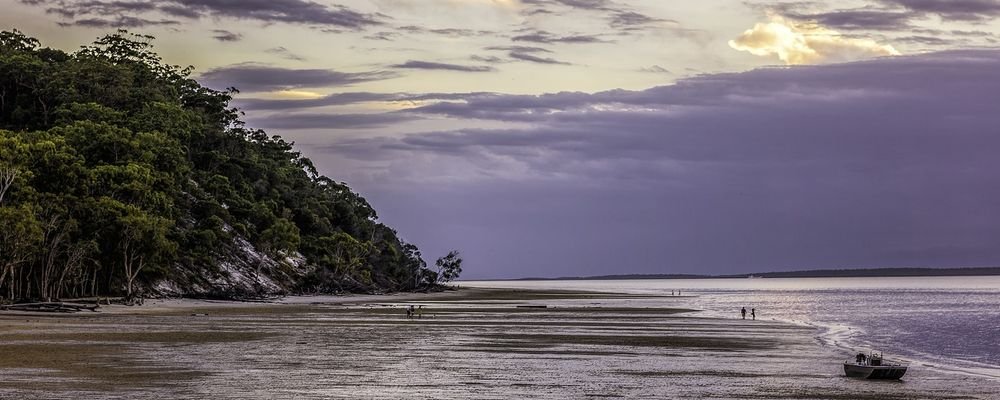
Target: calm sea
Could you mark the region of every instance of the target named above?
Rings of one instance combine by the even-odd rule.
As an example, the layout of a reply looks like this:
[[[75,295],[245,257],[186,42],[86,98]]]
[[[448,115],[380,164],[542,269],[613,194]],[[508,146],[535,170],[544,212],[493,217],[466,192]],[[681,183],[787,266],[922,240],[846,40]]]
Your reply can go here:
[[[499,281],[464,282],[460,285],[479,287],[584,290],[663,295],[680,292],[684,297],[679,299],[653,300],[621,300],[640,306],[666,301],[670,304],[703,310],[702,316],[739,318],[739,308],[755,309],[759,319],[771,319],[818,327],[818,340],[826,345],[844,348],[845,352],[878,350],[890,357],[900,358],[929,367],[1000,378],[1000,276],[983,277],[821,278],[685,279],[675,280]]]

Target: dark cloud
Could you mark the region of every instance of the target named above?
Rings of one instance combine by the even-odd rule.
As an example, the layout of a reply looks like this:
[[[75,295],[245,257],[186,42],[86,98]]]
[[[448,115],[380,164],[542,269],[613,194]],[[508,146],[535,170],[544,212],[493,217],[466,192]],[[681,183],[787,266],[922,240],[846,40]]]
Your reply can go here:
[[[149,26],[174,26],[182,24],[179,21],[163,19],[157,20],[153,20],[135,17],[122,16],[111,18],[86,18],[76,19],[71,22],[63,22],[57,23],[61,26],[79,26],[97,28],[133,28]]]
[[[552,58],[546,57],[540,57],[530,53],[512,51],[508,53],[509,57],[516,60],[524,61],[541,64],[558,65],[570,65],[570,63],[557,60]]]
[[[812,21],[826,27],[842,29],[889,30],[902,30],[910,27],[913,19],[917,17],[913,13],[897,11],[869,9],[855,9],[826,12],[806,13],[785,12],[784,16],[795,19]]]
[[[338,86],[346,86],[369,81],[393,78],[395,74],[382,71],[352,73],[323,69],[295,69],[283,68],[251,63],[252,64],[239,64],[211,69],[201,74],[198,80],[209,87],[218,88],[235,87],[241,90],[250,92],[284,90],[300,88],[312,88]]]
[[[397,37],[401,35],[396,32],[390,32],[384,31],[382,32],[378,32],[365,36],[366,39],[384,41],[393,41]]]
[[[172,16],[192,19],[196,19],[200,17],[200,13],[184,6],[178,5],[171,5],[161,5],[158,9],[159,11]]]
[[[659,74],[671,74],[673,73],[669,70],[658,65],[651,65],[653,66],[645,67],[640,69],[640,72],[654,73]]]
[[[911,11],[922,13],[937,15],[944,19],[971,21],[991,20],[1000,15],[1000,1],[994,0],[949,0],[945,1],[933,0],[879,0],[882,4],[899,6]]]
[[[489,56],[473,55],[468,58],[471,60],[479,62],[483,62],[491,64],[499,64],[505,62],[502,58],[494,56]]]
[[[289,110],[354,104],[370,102],[387,101],[394,101],[405,98],[406,94],[388,93],[350,92],[348,93],[338,93],[329,95],[315,99],[298,99],[294,100],[282,99],[237,99],[234,103],[240,108],[246,110]]]
[[[375,128],[417,119],[414,116],[394,113],[366,114],[338,114],[316,113],[295,113],[287,114],[283,113],[255,119],[250,117],[247,122],[256,127],[262,128],[286,130],[311,129],[352,129]]]
[[[291,51],[283,46],[279,46],[271,48],[265,50],[265,53],[272,54],[288,60],[297,61],[305,61],[306,58],[295,53]]]
[[[615,3],[609,0],[520,0],[524,4],[539,6],[545,6],[558,5],[576,9],[603,11],[614,10]]]
[[[483,36],[488,35],[492,35],[497,32],[486,30],[479,30],[455,28],[439,28],[435,29],[422,27],[413,25],[408,25],[397,28],[398,30],[413,34],[432,34],[453,37]]]
[[[751,6],[767,9],[783,16],[797,20],[812,21],[827,27],[842,29],[902,31],[913,29],[916,22],[935,17],[945,20],[980,22],[992,20],[1000,16],[1000,0],[958,0],[950,1],[928,0],[875,0],[874,4],[860,8],[836,9],[817,2],[785,2]]]
[[[174,17],[193,19],[206,17],[243,19],[268,23],[282,23],[344,28],[356,30],[383,24],[383,15],[361,13],[341,5],[327,5],[307,0],[164,0],[160,1],[140,0],[129,1],[115,0],[20,0],[24,4],[42,6],[49,12],[73,20],[62,24],[103,27],[98,21],[107,21],[114,26],[136,27],[156,24],[161,20],[141,18],[140,15],[160,13]],[[127,21],[133,25],[116,25],[117,21]]]
[[[606,41],[595,35],[581,34],[575,34],[562,36],[553,34],[546,31],[538,30],[532,32],[514,36],[510,39],[516,42],[520,41],[525,42],[544,43],[548,44],[555,43],[581,44],[592,43],[605,43]]]
[[[555,14],[549,8],[553,7],[599,13],[606,16],[609,26],[623,33],[629,33],[654,28],[660,28],[666,23],[677,25],[677,21],[655,17],[642,13],[616,1],[606,0],[522,0],[523,4],[536,6],[522,11],[522,15],[531,16],[542,14]],[[603,41],[593,36],[587,38],[577,35],[565,37],[561,40],[543,32],[541,34],[533,33],[522,35],[523,40],[545,43],[555,42],[584,43]],[[674,31],[685,36],[691,35],[692,31],[681,29],[675,26]]]
[[[955,44],[956,41],[951,39],[945,39],[940,37],[932,36],[913,35],[909,36],[898,37],[891,39],[895,42],[933,46],[942,46]]]
[[[421,94],[397,93],[348,92],[346,93],[336,93],[314,99],[261,99],[257,98],[243,99],[236,99],[235,104],[242,109],[249,110],[290,110],[321,107],[350,105],[355,104],[373,102],[409,102],[451,100],[463,100],[498,95],[493,93],[427,93]]]
[[[441,70],[467,72],[490,72],[496,70],[490,66],[472,66],[422,61],[411,60],[404,63],[393,65],[390,67],[401,69]]]
[[[552,53],[552,51],[544,48],[539,47],[527,46],[491,46],[486,48],[486,50],[494,50],[515,52],[524,53]]]
[[[213,34],[213,38],[219,41],[224,42],[234,42],[242,40],[243,36],[242,34],[236,33],[227,30],[217,29],[212,31],[214,35]]]
[[[478,94],[409,110],[460,119],[487,119],[516,127],[443,131],[335,142],[319,160],[334,160],[362,174],[377,174],[378,180],[356,175],[350,182],[379,207],[383,217],[432,254],[458,246],[477,266],[474,277],[512,277],[528,275],[583,275],[619,272],[726,272],[859,266],[928,266],[995,265],[1000,262],[1000,209],[994,201],[1000,194],[1000,161],[993,150],[999,146],[1000,50],[932,53],[834,65],[761,69],[743,73],[704,75],[670,85],[638,91],[616,90],[589,94],[572,92],[533,96]]]
[[[505,51],[510,59],[514,61],[522,61],[540,64],[557,65],[570,65],[572,64],[549,57],[540,56],[543,54],[553,53],[552,51],[544,48],[532,46],[488,46],[485,50],[498,51]]]
[[[654,24],[660,24],[668,22],[675,23],[677,21],[656,18],[640,13],[633,11],[618,11],[609,17],[609,23],[611,27],[622,30],[632,30],[641,29]]]

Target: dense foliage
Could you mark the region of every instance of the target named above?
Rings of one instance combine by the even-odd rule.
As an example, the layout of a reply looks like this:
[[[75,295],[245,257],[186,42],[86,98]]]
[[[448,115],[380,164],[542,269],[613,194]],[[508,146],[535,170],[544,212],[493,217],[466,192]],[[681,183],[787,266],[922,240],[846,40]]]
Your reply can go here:
[[[41,47],[38,41],[15,31],[0,33],[0,227],[0,296],[10,300],[105,295],[138,295],[166,291],[190,295],[248,295],[284,292],[388,291],[417,289],[435,284],[439,276],[425,265],[417,248],[400,240],[395,231],[377,221],[377,214],[366,201],[343,184],[319,175],[309,160],[294,151],[291,143],[244,125],[238,110],[228,105],[234,90],[222,92],[205,88],[189,77],[190,70],[165,64],[151,49],[151,38],[119,31],[73,53]]]

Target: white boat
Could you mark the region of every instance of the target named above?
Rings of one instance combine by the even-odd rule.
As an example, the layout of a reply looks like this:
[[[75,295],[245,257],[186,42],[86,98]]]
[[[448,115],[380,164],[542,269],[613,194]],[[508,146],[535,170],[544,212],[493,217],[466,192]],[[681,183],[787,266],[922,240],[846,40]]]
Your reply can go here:
[[[906,372],[908,368],[908,364],[887,360],[883,358],[882,353],[877,353],[873,352],[867,355],[863,353],[858,353],[854,360],[849,360],[844,362],[844,368],[845,374],[849,377],[869,379],[900,379]]]

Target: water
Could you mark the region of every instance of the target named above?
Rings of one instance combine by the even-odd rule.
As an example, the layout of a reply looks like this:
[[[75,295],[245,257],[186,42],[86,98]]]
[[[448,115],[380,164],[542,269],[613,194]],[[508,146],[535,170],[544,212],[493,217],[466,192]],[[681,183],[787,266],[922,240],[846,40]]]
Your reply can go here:
[[[706,317],[739,318],[740,308],[755,309],[758,318],[777,320],[818,327],[818,340],[825,345],[843,348],[845,353],[872,350],[884,351],[886,355],[914,362],[927,367],[1000,379],[1000,276],[984,277],[783,278],[729,279],[546,281],[502,281],[462,282],[464,286],[486,287],[584,290],[663,295],[679,290],[684,297],[678,300],[681,305],[701,310]]]

